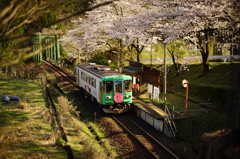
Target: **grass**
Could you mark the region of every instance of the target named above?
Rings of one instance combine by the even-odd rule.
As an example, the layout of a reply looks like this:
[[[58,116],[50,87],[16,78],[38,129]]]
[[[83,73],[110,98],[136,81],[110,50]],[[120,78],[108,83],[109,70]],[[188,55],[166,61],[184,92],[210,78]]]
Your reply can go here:
[[[184,79],[188,80],[189,84],[189,99],[190,99],[201,102],[202,103],[218,103],[219,105],[218,101],[225,94],[236,91],[234,85],[232,85],[233,81],[237,82],[237,80],[233,75],[237,69],[238,68],[240,68],[240,64],[234,63],[236,64],[230,63],[210,63],[210,72],[207,74],[203,75],[203,70],[202,65],[190,65],[189,67],[189,71],[182,71],[178,77],[175,72],[169,72],[168,75],[168,92],[173,93],[175,93],[184,97],[185,97],[186,92],[182,85],[182,80]],[[174,98],[168,98],[168,102],[174,102]],[[227,103],[223,101],[219,104],[222,104]]]
[[[115,158],[116,154],[112,149],[108,140],[106,139],[105,139],[104,135],[100,129],[96,124],[90,122],[86,122],[86,124],[82,122],[77,119],[76,118],[74,111],[76,111],[76,107],[65,97],[61,96],[58,97],[59,105],[59,111],[61,116],[60,117],[61,119],[67,135],[68,137],[68,144],[72,146],[71,147],[73,151],[75,158],[91,158],[95,159],[96,158],[100,159],[111,158]],[[90,126],[96,133],[94,135],[89,129]],[[100,139],[99,142],[96,138]]]
[[[52,129],[51,127],[40,114],[42,113],[45,108],[45,104],[42,95],[41,90],[38,85],[38,84],[33,81],[27,81],[20,79],[5,77],[1,77],[0,84],[0,95],[16,96],[20,96],[22,101],[23,102],[19,102],[11,101],[8,103],[0,103],[0,143],[0,158],[60,158],[66,158],[63,150],[55,146],[49,139],[52,133]],[[18,106],[24,102],[30,106],[25,109],[20,109]]]
[[[212,132],[216,131],[220,129],[225,129],[232,128],[235,122],[231,116],[229,116],[229,108],[237,97],[236,95],[237,89],[236,85],[237,81],[237,74],[240,67],[240,63],[222,63],[210,62],[210,70],[208,74],[203,74],[203,68],[201,64],[195,65],[189,65],[189,71],[182,71],[178,77],[175,72],[168,72],[168,85],[167,102],[170,106],[175,105],[175,110],[180,112],[184,118],[176,118],[175,120],[178,130],[178,134],[180,138],[185,145],[194,147],[197,143],[200,136],[207,132]],[[182,79],[187,79],[189,83],[189,89],[188,116],[186,117],[183,115],[185,106],[185,97],[186,91],[182,84]],[[207,111],[198,111],[200,110],[209,110]]]
[[[55,124],[50,124],[53,120],[49,109],[46,107],[41,86],[35,81],[28,81],[20,79],[7,77],[0,77],[0,95],[16,96],[20,96],[21,101],[11,101],[7,103],[1,102],[0,105],[0,158],[9,158],[13,159],[24,158],[28,159],[37,158],[66,158],[66,155],[61,146],[70,145],[75,158],[105,158],[116,158],[117,155],[110,143],[105,137],[103,131],[94,123],[87,122],[87,123],[78,120],[76,114],[79,114],[74,105],[66,97],[60,96],[56,89],[52,88],[50,89],[54,94],[54,100],[60,115],[61,122],[67,136],[69,142],[65,142],[60,136]],[[89,126],[94,130],[94,134],[89,130]],[[96,134],[98,139],[96,141]]]
[[[239,82],[239,77],[240,63],[230,63],[210,62],[210,70],[208,74],[203,74],[203,67],[201,64],[197,64],[189,65],[189,71],[185,70],[181,71],[179,76],[176,76],[176,72],[172,71],[168,72],[167,77],[167,99],[166,103],[169,109],[172,110],[174,105],[174,111],[178,113],[175,117],[174,121],[177,126],[178,132],[178,136],[183,144],[186,146],[194,147],[198,144],[199,137],[205,133],[212,132],[223,129],[229,129],[233,127],[235,122],[232,116],[234,112],[229,112],[232,110],[231,105],[232,107],[237,98],[237,93],[238,89],[237,85]],[[184,111],[186,103],[186,89],[182,85],[182,80],[184,79],[188,80],[189,84],[189,89],[188,112],[186,117]],[[161,102],[153,102],[164,110],[163,103],[161,97],[160,98]]]

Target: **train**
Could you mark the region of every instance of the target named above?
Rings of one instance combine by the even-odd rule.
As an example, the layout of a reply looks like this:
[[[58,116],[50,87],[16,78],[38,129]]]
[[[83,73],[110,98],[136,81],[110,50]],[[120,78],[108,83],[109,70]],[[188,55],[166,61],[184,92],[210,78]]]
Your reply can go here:
[[[80,88],[84,90],[86,96],[90,96],[91,100],[97,102],[102,109],[105,113],[116,114],[120,114],[131,110],[132,106],[132,78],[131,76],[120,73],[114,69],[103,65],[99,65],[95,63],[84,62],[86,63],[77,64],[76,71],[76,82]]]

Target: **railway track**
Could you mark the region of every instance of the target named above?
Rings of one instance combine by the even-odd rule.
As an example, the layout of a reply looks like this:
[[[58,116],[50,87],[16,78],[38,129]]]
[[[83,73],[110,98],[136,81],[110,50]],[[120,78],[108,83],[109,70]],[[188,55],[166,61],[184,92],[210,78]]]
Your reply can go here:
[[[148,132],[138,123],[131,119],[133,117],[127,114],[123,114],[125,115],[117,115],[113,116],[112,114],[112,118],[124,129],[140,144],[151,157],[152,158],[161,158],[174,159],[178,159],[180,158],[169,149],[160,141],[154,137]]]
[[[144,128],[141,126],[146,123],[142,122],[140,122],[133,119],[138,118],[140,117],[135,116],[133,117],[134,114],[130,113],[125,113],[127,114],[117,115],[112,115],[111,117],[119,126],[123,128],[125,132],[129,134],[134,142],[135,143],[136,143],[141,146],[143,150],[149,158],[162,158],[173,159],[177,159],[181,158],[179,157],[168,148],[167,147],[169,146],[167,146],[158,139],[154,137]],[[75,75],[71,75],[59,67],[46,61],[43,62],[53,69],[57,72],[64,78],[70,82],[74,87],[78,88],[78,87],[76,83],[76,77],[73,76]],[[167,143],[168,145],[171,143]]]
[[[76,79],[75,75],[72,74],[68,75],[70,74],[58,66],[47,61],[43,60],[43,62],[49,66],[57,72],[64,78],[67,80],[76,87],[77,87],[76,80]]]

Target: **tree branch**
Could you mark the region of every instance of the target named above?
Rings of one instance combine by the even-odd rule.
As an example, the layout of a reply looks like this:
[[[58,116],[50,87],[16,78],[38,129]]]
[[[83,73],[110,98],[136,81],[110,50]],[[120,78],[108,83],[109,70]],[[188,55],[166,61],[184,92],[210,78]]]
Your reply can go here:
[[[29,1],[30,0],[23,0],[22,3],[21,1],[19,5],[18,3],[12,11],[11,11],[9,16],[5,16],[7,17],[1,21],[0,25],[6,25],[11,19],[15,17],[18,11],[23,5]]]

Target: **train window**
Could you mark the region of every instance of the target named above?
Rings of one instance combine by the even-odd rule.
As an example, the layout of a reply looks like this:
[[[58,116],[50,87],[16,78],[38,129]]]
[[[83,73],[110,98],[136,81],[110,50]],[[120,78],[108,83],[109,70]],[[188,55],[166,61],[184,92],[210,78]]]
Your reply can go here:
[[[115,81],[115,93],[119,92],[122,93],[122,81]]]
[[[89,77],[86,73],[86,82],[89,83]]]
[[[84,74],[81,70],[81,79],[83,79],[83,76]]]
[[[127,92],[131,92],[132,86],[132,81],[130,80],[124,80],[124,90]]]
[[[106,84],[105,83],[106,89],[106,93],[111,93],[113,88],[113,84],[112,81],[107,81],[105,82]]]
[[[91,77],[91,84],[94,88],[94,78]]]
[[[89,77],[89,83],[92,87],[93,85],[93,81],[92,77]]]
[[[96,88],[96,79],[93,79],[93,87]]]

